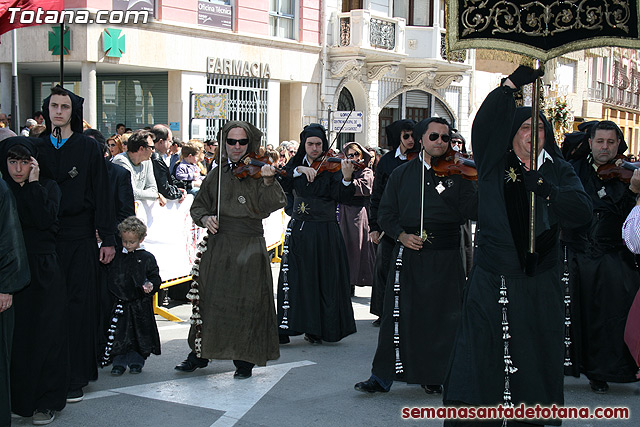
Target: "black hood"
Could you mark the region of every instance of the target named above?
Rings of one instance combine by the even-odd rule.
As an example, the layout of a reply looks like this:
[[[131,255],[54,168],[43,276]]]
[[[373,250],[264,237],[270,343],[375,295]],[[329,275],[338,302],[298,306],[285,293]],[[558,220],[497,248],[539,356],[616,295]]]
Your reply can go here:
[[[409,119],[401,119],[403,120],[398,120],[387,126],[385,129],[387,140],[388,145],[394,149],[392,150],[396,150],[400,144],[401,135],[401,131],[408,127],[412,129],[416,124],[415,120]],[[417,141],[414,136],[414,147],[418,145]]]
[[[49,178],[52,176],[46,164],[43,164],[42,159],[39,158],[37,146],[41,141],[37,138],[18,136],[14,136],[6,139],[0,143],[0,171],[5,180],[10,183],[14,183],[12,179],[9,175],[6,160],[8,151],[13,147],[17,145],[21,145],[25,147],[38,162],[40,169],[40,176],[44,178]]]
[[[221,130],[220,135],[221,140],[219,146],[223,159],[228,158],[227,154],[226,145],[227,137],[230,130],[234,128],[242,128],[245,132],[249,141],[247,149],[247,153],[253,152],[257,153],[260,146],[263,133],[256,126],[244,121],[230,121],[225,124]]]
[[[71,130],[76,133],[83,133],[83,105],[85,99],[58,85],[56,87],[63,89],[67,93],[71,100],[72,106],[71,123]],[[49,104],[51,97],[51,95],[43,101],[42,109],[46,128],[42,135],[43,136],[49,136],[52,132],[52,125],[49,110]]]
[[[305,147],[306,139],[310,137],[315,136],[320,137],[322,141],[322,153],[328,152],[329,146],[325,128],[321,125],[316,123],[312,123],[306,126],[300,134],[300,145],[296,153],[293,158],[289,161],[288,165],[297,166],[301,165],[306,153]]]
[[[545,132],[545,139],[544,150],[555,159],[557,157],[562,158],[562,154],[555,140],[553,129],[551,125],[542,112],[540,112],[539,116],[544,126]],[[517,107],[513,120],[509,141],[511,146],[513,139],[520,127],[527,119],[532,117],[532,111],[531,107]]]

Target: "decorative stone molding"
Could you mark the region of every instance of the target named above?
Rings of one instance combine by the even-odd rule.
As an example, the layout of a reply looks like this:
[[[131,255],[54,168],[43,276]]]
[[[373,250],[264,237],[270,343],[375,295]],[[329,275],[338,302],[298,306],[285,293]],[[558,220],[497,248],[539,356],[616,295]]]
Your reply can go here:
[[[362,69],[364,65],[364,61],[360,59],[347,59],[349,60],[333,61],[330,70],[333,78],[338,78],[344,77],[357,78],[361,73]]]
[[[453,81],[458,82],[462,81],[463,75],[461,74],[453,74],[447,73],[445,74],[438,74],[435,78],[433,84],[433,89],[443,89],[449,86]]]
[[[370,81],[378,80],[390,72],[394,74],[398,71],[398,64],[390,64],[370,64],[367,69],[367,79]]]
[[[414,70],[406,69],[406,76],[405,80],[407,85],[412,86],[417,86],[421,84],[426,80],[430,81],[436,78],[435,68],[431,69],[420,69]]]

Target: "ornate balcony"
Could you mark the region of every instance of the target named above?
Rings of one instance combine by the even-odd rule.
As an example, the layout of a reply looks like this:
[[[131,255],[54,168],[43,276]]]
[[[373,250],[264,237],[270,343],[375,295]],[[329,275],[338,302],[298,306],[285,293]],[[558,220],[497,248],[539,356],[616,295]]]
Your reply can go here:
[[[588,100],[611,104],[621,107],[637,110],[640,108],[639,102],[640,94],[625,89],[621,89],[615,85],[602,82],[596,82],[595,87],[591,87],[587,89],[586,97]]]
[[[330,55],[334,57],[357,56],[362,58],[365,62],[378,61],[401,60],[405,55],[404,37],[405,27],[405,20],[401,18],[394,18],[372,15],[369,10],[353,10],[349,12],[336,14],[333,18],[333,39],[330,45]]]

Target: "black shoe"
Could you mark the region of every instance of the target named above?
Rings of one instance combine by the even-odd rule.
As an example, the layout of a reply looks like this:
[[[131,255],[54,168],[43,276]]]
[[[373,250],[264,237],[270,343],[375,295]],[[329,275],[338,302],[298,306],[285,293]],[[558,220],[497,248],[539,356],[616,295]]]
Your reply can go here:
[[[383,392],[384,393],[388,392],[388,390],[383,388],[376,380],[371,378],[363,382],[356,383],[354,386],[355,390],[362,392],[369,393]]]
[[[82,401],[84,396],[82,388],[74,390],[72,390],[68,391],[67,396],[67,403],[74,403]]]
[[[315,335],[309,334],[305,334],[304,337],[305,340],[312,344],[322,344],[322,342],[321,338]]]
[[[600,394],[604,394],[608,392],[609,388],[609,387],[606,381],[596,380],[590,380],[590,385],[593,392]]]
[[[442,394],[443,390],[443,389],[442,385],[421,385],[421,386],[425,391],[428,394]]]
[[[131,365],[130,364],[129,369],[130,374],[140,374],[142,371],[142,366],[138,365]]]
[[[381,322],[381,318],[379,317],[371,323],[375,327],[380,327]]]
[[[234,378],[237,379],[246,379],[251,377],[252,375],[252,371],[250,370],[237,369],[234,374]]]
[[[290,337],[287,335],[279,335],[279,344],[286,344],[290,343]]]
[[[120,376],[125,372],[126,368],[122,366],[113,366],[111,373],[112,376]]]
[[[193,360],[189,357],[173,368],[183,372],[192,372],[199,368],[204,368],[208,366],[208,360],[200,358],[193,358],[197,360]]]

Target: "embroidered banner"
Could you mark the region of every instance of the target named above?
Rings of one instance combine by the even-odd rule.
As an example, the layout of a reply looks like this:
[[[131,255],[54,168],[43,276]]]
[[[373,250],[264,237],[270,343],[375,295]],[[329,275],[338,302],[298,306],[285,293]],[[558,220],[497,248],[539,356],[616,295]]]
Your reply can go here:
[[[448,21],[448,37],[450,50],[477,48],[500,49],[528,55],[545,61],[571,51],[595,47],[614,46],[640,49],[638,0],[449,0]]]

